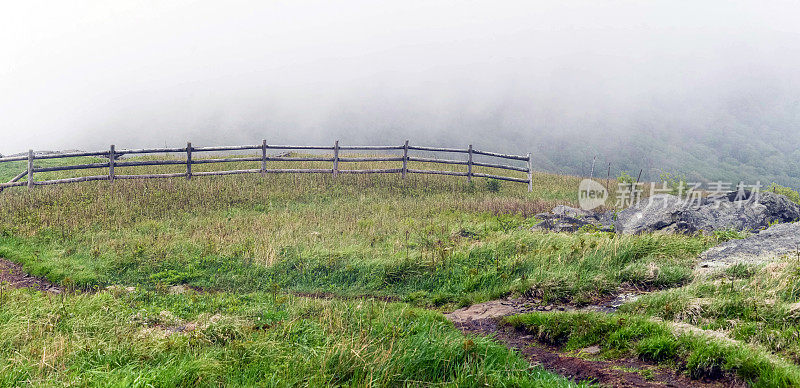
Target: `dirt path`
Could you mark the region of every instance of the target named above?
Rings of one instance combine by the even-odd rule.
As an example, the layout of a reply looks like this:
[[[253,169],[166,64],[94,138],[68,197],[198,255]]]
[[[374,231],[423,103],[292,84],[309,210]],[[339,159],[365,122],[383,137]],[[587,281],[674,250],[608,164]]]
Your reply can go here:
[[[498,325],[498,319],[482,319],[456,323],[456,327],[465,333],[491,336],[505,345],[518,351],[533,365],[539,365],[548,370],[580,382],[591,382],[606,386],[625,388],[686,387],[743,387],[747,385],[731,380],[703,381],[694,380],[669,368],[652,365],[636,359],[604,360],[591,360],[592,349],[588,348],[576,355],[567,354],[556,349],[538,344],[531,335],[511,327]]]
[[[0,284],[12,288],[33,288],[39,290],[58,294],[64,292],[63,288],[52,283],[44,279],[32,276],[25,272],[21,266],[3,258],[0,258]]]
[[[542,312],[569,311],[587,311],[613,313],[623,304],[635,300],[641,294],[634,290],[620,289],[617,295],[598,300],[593,304],[581,307],[569,305],[543,305],[540,300],[528,298],[509,298],[486,302],[459,309],[445,315],[458,328],[465,333],[489,336],[518,351],[532,363],[540,365],[546,369],[580,382],[589,381],[606,386],[621,387],[736,387],[745,385],[731,379],[708,381],[692,380],[687,376],[665,367],[661,367],[635,359],[601,360],[592,358],[593,354],[599,353],[600,349],[596,347],[590,347],[581,351],[566,353],[556,348],[539,344],[532,335],[518,329],[498,324],[503,317],[538,311]],[[700,330],[684,324],[680,330]]]

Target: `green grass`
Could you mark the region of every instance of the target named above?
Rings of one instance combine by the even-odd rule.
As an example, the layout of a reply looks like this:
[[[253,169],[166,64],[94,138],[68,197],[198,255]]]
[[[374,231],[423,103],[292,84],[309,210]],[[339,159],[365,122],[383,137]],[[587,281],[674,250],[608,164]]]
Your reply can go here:
[[[0,255],[22,264],[31,273],[82,289],[116,284],[154,286],[184,284],[215,290],[262,291],[276,287],[295,291],[392,296],[420,305],[464,305],[513,293],[538,295],[548,301],[574,301],[581,304],[614,291],[622,282],[652,289],[688,282],[695,255],[714,243],[714,238],[669,236],[618,236],[606,233],[589,232],[572,235],[531,233],[528,229],[538,221],[532,215],[574,200],[577,178],[537,174],[536,191],[527,194],[525,185],[502,184],[500,191],[450,178],[411,176],[405,181],[396,176],[342,176],[334,180],[330,176],[280,175],[138,181],[99,182],[9,191],[0,197]]]
[[[726,373],[738,376],[752,386],[775,387],[790,387],[800,385],[800,341],[800,256],[789,255],[773,263],[759,266],[740,264],[729,267],[708,277],[698,277],[684,286],[644,295],[637,300],[622,306],[618,314],[604,315],[586,313],[566,314],[533,314],[507,318],[508,323],[533,332],[541,341],[571,350],[597,344],[602,346],[607,357],[633,356],[649,361],[665,363],[683,371],[695,378],[714,377]],[[696,328],[687,332],[674,324],[690,325],[706,332],[700,333]]]
[[[544,372],[489,339],[462,336],[439,312],[417,309],[432,306],[440,311],[512,294],[535,296],[545,303],[570,302],[581,305],[615,293],[620,285],[652,290],[680,288],[658,292],[624,308],[627,315],[585,319],[566,315],[540,316],[537,328],[560,327],[568,348],[598,340],[618,355],[630,354],[708,375],[718,364],[703,364],[705,353],[751,381],[780,382],[793,377],[793,369],[765,362],[761,352],[739,354],[714,344],[706,346],[688,336],[679,340],[649,317],[686,322],[690,303],[676,302],[711,287],[691,275],[699,253],[720,241],[739,235],[697,236],[644,235],[624,236],[587,230],[572,234],[530,232],[536,215],[558,204],[574,205],[579,178],[535,173],[533,193],[524,185],[503,182],[498,186],[477,178],[473,185],[452,177],[410,175],[405,181],[398,176],[256,175],[139,181],[94,182],[44,187],[7,189],[0,196],[0,255],[23,265],[26,271],[73,289],[100,290],[93,294],[44,295],[28,291],[0,290],[0,385],[98,385],[187,386],[230,385],[381,386],[416,385],[564,386],[569,382]],[[790,346],[772,347],[757,332],[772,319],[781,319],[787,344],[795,327],[789,315],[765,314],[758,320],[748,315],[739,337],[780,354],[791,356]],[[343,296],[366,295],[389,297],[398,303],[367,301],[323,301],[287,296],[294,292],[324,292]],[[742,314],[742,309],[721,310],[701,316],[708,328]],[[118,174],[182,172],[185,166],[119,168]],[[735,268],[727,275],[740,285],[759,277],[752,268]],[[791,281],[784,287],[771,283],[763,288],[780,290],[783,309],[797,296]],[[746,289],[726,295],[720,288],[714,298],[747,307]],[[257,163],[195,166],[195,170],[258,168]],[[210,292],[170,295],[171,285],[190,285]],[[287,164],[275,163],[270,167],[323,168],[325,164],[308,162]],[[36,174],[38,180],[75,176],[73,171]],[[647,335],[625,334],[620,319],[626,319]],[[102,291],[108,286],[136,286],[137,292]],[[397,167],[386,163],[347,165],[351,168]],[[602,342],[615,337],[632,339],[627,345]],[[13,177],[18,171],[0,164],[0,173]],[[191,323],[197,330],[172,332]],[[104,174],[103,168],[82,174]]]
[[[800,261],[795,257],[789,257],[784,261],[761,267],[739,265],[731,267],[724,272],[707,279],[700,279],[684,287],[646,296],[635,302],[622,307],[626,313],[657,317],[667,320],[681,322],[724,333],[733,339],[755,344],[786,357],[795,362],[800,362],[800,318],[800,307],[797,303],[800,298]]]
[[[611,315],[596,313],[560,313],[533,313],[505,318],[507,324],[530,332],[543,342],[570,350],[574,350],[593,345],[600,345],[605,354],[612,357],[634,356],[647,361],[661,363],[686,372],[693,378],[718,378],[727,373],[735,375],[752,387],[792,387],[800,384],[800,367],[770,356],[766,353],[742,344],[732,343],[689,332],[676,333],[668,323],[653,321],[645,317],[620,314]]]
[[[574,385],[564,379],[529,365],[515,353],[485,338],[463,336],[439,314],[406,306],[366,300],[345,301],[326,301],[262,294],[170,294],[141,291],[106,291],[93,294],[55,296],[20,290],[1,290],[0,300],[0,386],[36,385],[41,386],[108,386],[163,387],[186,386],[426,386],[432,385],[561,387]]]
[[[501,185],[496,193],[460,180],[413,176],[404,181],[394,176],[344,176],[271,175],[210,178],[104,182],[6,190],[0,196],[0,256],[22,263],[26,270],[70,288],[86,288],[100,292],[51,295],[0,287],[0,387],[30,384],[44,386],[331,386],[575,386],[565,379],[533,367],[515,353],[487,338],[462,336],[439,312],[416,309],[405,303],[388,303],[364,300],[328,301],[286,296],[289,290],[334,291],[340,295],[375,294],[397,296],[419,304],[447,303],[462,296],[464,287],[444,278],[467,260],[476,263],[487,256],[485,244],[503,244],[504,235],[524,236],[517,228],[532,224],[531,216],[567,199],[573,179],[541,175],[554,182],[529,196],[524,185]],[[191,284],[214,291],[171,296],[168,285]],[[119,169],[118,173],[177,172],[181,167]],[[508,290],[511,280],[476,289],[480,298],[486,298],[489,289]],[[37,173],[36,180],[73,176],[77,172]],[[137,286],[137,292],[101,291],[108,285]],[[446,281],[454,284],[445,293],[433,294]],[[2,171],[13,176],[18,172],[10,167]],[[102,168],[83,175],[103,174]],[[175,331],[188,325],[195,330]]]
[[[35,160],[34,167],[38,168],[47,167],[96,163],[101,163],[104,159],[91,157],[71,157],[69,158]],[[18,161],[14,162],[4,162],[0,163],[0,182],[7,182],[19,174],[27,170],[27,161]],[[45,180],[49,179],[59,173],[48,172],[35,174],[36,180]],[[27,181],[27,177],[23,177],[20,181]]]

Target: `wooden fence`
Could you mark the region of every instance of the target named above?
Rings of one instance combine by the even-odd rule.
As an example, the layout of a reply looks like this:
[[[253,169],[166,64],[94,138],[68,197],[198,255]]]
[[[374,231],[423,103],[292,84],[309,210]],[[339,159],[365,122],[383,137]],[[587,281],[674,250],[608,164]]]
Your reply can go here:
[[[528,191],[532,191],[532,165],[530,152],[526,156],[512,155],[476,150],[471,145],[466,149],[442,148],[409,145],[408,141],[398,146],[340,146],[338,140],[331,146],[268,145],[264,139],[260,145],[193,147],[189,142],[185,148],[116,149],[114,145],[104,151],[57,153],[36,155],[33,150],[29,150],[27,155],[0,158],[0,162],[27,161],[27,169],[23,171],[6,183],[0,183],[0,191],[8,187],[47,185],[102,180],[164,178],[205,176],[238,174],[299,173],[316,173],[331,174],[335,177],[342,174],[399,173],[404,178],[409,174],[434,174],[466,177],[471,183],[473,176],[528,184]],[[107,168],[109,174],[39,181],[35,181],[34,174],[40,172],[92,169]],[[117,174],[117,168],[133,166],[165,166],[169,165],[186,165],[185,173],[171,173],[136,175]],[[258,169],[193,172],[192,165],[212,163],[245,162],[262,162]],[[99,157],[108,158],[108,162],[82,164],[48,167],[35,167],[34,160],[68,158],[72,157]],[[306,169],[268,168],[268,162],[307,161],[332,163],[331,168],[317,169]],[[382,169],[340,169],[338,164],[347,162],[402,162],[402,167]],[[260,151],[260,157],[233,157],[196,159],[193,154],[199,152],[222,152],[227,151]],[[162,153],[186,154],[186,160],[118,160],[124,155],[160,154]],[[315,151],[324,150],[332,151],[333,157],[297,156],[268,156],[268,150],[280,150],[284,151],[305,150]],[[466,166],[466,171],[426,170],[408,168],[408,162],[419,162]],[[527,173],[527,179],[473,172],[474,166],[517,171]],[[402,156],[341,157],[339,151],[381,151],[402,152]],[[465,160],[441,159],[410,155],[411,151],[455,153],[467,155]],[[475,161],[474,154],[503,159],[527,162],[525,167]]]

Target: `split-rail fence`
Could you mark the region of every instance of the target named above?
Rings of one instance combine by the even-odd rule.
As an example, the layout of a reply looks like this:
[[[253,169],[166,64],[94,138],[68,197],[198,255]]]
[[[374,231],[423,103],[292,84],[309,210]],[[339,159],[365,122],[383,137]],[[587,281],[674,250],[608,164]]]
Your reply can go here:
[[[0,191],[8,187],[23,186],[30,188],[35,186],[103,180],[165,178],[205,176],[258,173],[312,173],[331,174],[335,177],[340,174],[351,174],[396,173],[405,178],[407,174],[433,174],[466,177],[471,183],[473,176],[528,184],[528,192],[533,190],[531,153],[524,156],[476,150],[471,145],[466,149],[442,148],[410,145],[408,141],[398,146],[340,146],[338,140],[331,146],[270,145],[264,139],[260,145],[194,147],[190,143],[184,148],[115,149],[113,144],[105,151],[50,153],[37,154],[32,149],[25,155],[0,158],[0,162],[27,161],[27,168],[6,183],[0,183]],[[117,173],[116,168],[134,166],[164,166],[185,164],[186,172],[176,173],[126,175]],[[35,173],[74,170],[93,169],[108,168],[108,174],[37,181],[33,178]],[[235,170],[192,172],[192,165],[212,163],[247,162],[261,162],[260,168]],[[108,158],[108,162],[42,167],[36,167],[34,162],[38,160],[68,158],[73,157],[97,157]],[[284,162],[289,161],[332,162],[331,168],[311,169],[268,168],[268,162]],[[370,169],[340,169],[339,164],[347,162],[402,162],[402,168]],[[163,153],[185,154],[186,159],[162,160],[119,160],[122,155],[159,154]],[[466,171],[430,170],[408,168],[408,162],[418,162],[466,166]],[[260,156],[227,157],[195,159],[194,154],[200,152],[222,152],[260,151]],[[333,156],[305,156],[295,157],[284,155],[273,156],[268,154],[268,150],[295,151],[299,150],[318,151],[332,151]],[[517,171],[527,173],[527,179],[507,176],[473,172],[474,166]],[[402,152],[402,156],[341,157],[339,151],[379,151]],[[442,159],[409,155],[412,151],[466,154],[466,160]],[[474,161],[475,154],[501,159],[527,162],[524,167],[511,165]]]

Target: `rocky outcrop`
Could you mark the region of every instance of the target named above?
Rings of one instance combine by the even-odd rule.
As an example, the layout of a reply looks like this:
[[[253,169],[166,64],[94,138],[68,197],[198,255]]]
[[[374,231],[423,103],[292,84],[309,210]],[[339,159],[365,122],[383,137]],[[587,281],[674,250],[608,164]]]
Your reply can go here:
[[[701,254],[700,268],[709,269],[717,269],[740,263],[751,264],[760,264],[774,260],[787,255],[800,255],[800,223],[788,223],[775,225],[761,232],[744,239],[731,240],[709,249]]]
[[[758,202],[766,207],[767,213],[767,219],[770,222],[791,222],[800,220],[800,205],[791,201],[787,196],[767,192],[759,194]],[[731,198],[731,193],[728,198],[731,202],[736,198]]]
[[[568,206],[562,205],[557,205],[552,209],[551,214],[557,216],[563,216],[575,218],[579,218],[592,217],[594,214],[594,212]]]
[[[693,201],[687,201],[673,195],[665,194],[654,195],[622,211],[598,213],[562,205],[557,206],[549,213],[542,213],[535,216],[543,221],[533,227],[533,231],[574,232],[586,227],[604,231],[612,231],[624,234],[635,234],[656,232],[692,234],[726,230],[747,231],[757,233],[775,223],[786,223],[800,220],[800,206],[784,196],[768,192],[760,193],[756,196],[746,192],[742,193],[733,192],[717,198],[705,198]]]
[[[793,203],[784,196],[771,193],[761,193],[757,196],[750,196],[748,192],[741,196],[735,192],[717,199],[704,199],[693,202],[682,200],[678,197],[667,194],[655,195],[618,213],[613,222],[616,233],[635,234],[651,232],[662,232],[692,234],[697,233],[705,233],[721,230],[751,231],[756,233],[774,223],[786,223],[800,219],[800,205]]]
[[[540,213],[534,217],[543,221],[535,226],[531,230],[538,231],[563,232],[575,232],[584,227],[590,228],[603,231],[612,231],[613,227],[608,223],[602,222],[600,214],[580,209],[562,205],[558,205],[549,213]]]

